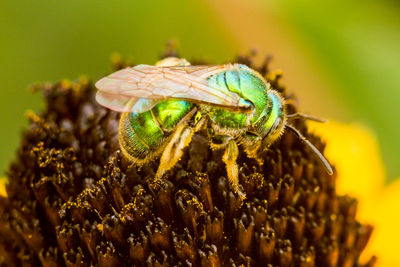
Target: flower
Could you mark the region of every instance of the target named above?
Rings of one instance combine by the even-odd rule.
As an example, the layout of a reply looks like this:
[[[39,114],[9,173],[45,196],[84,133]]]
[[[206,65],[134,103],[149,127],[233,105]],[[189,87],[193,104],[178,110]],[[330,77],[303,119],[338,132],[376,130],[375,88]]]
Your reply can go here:
[[[1,197],[0,206],[0,263],[4,265],[22,265],[27,264],[53,266],[63,265],[68,266],[162,265],[229,266],[269,264],[283,266],[299,265],[306,266],[359,265],[359,256],[368,242],[373,227],[360,223],[356,218],[356,201],[353,197],[337,195],[335,177],[328,175],[313,153],[292,134],[288,132],[259,155],[264,164],[247,157],[244,151],[240,150],[238,160],[240,181],[247,198],[244,204],[232,190],[226,177],[226,170],[222,159],[223,151],[210,149],[206,130],[196,133],[178,164],[165,175],[166,181],[155,191],[148,184],[158,166],[157,160],[138,168],[126,159],[119,150],[117,133],[119,114],[102,107],[95,102],[93,84],[85,78],[74,82],[63,81],[51,84],[41,84],[36,87],[44,93],[47,107],[40,115],[29,111],[30,129],[24,132],[16,158],[8,169],[9,183],[7,187],[8,198]],[[267,63],[257,68],[249,57],[237,59],[256,69],[269,80],[273,88],[286,97],[285,89],[279,82],[280,74],[270,72]],[[309,133],[304,121],[298,120],[292,123],[322,152],[325,145],[318,136]],[[287,105],[288,112],[295,113],[297,108],[292,104]],[[116,66],[125,66],[119,62]]]
[[[377,139],[371,130],[360,124],[347,124],[336,122],[329,122],[325,124],[309,123],[309,127],[317,134],[326,140],[327,144],[325,154],[334,164],[338,173],[337,186],[338,193],[343,194],[348,194],[357,198],[359,202],[357,216],[358,220],[374,225],[374,230],[369,243],[362,255],[361,260],[369,259],[372,255],[377,255],[377,266],[400,266],[399,246],[400,234],[400,215],[398,211],[400,206],[400,178],[388,185],[385,181],[385,174],[384,165],[381,158]]]

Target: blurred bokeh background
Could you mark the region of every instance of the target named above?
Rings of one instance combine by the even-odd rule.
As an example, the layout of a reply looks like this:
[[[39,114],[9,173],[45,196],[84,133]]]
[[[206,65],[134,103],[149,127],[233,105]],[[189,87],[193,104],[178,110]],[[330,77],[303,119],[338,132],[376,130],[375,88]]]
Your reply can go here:
[[[272,67],[283,71],[285,85],[299,96],[301,110],[317,116],[347,122],[359,122],[372,130],[378,138],[389,180],[400,176],[400,126],[399,122],[400,106],[400,5],[397,1],[383,0],[334,0],[317,1],[295,0],[268,1],[256,0],[168,0],[136,1],[116,0],[112,1],[102,0],[69,1],[1,0],[0,5],[0,59],[1,100],[0,114],[2,126],[0,130],[0,178],[4,174],[7,165],[14,157],[22,129],[28,125],[24,114],[27,109],[40,110],[42,104],[40,94],[29,94],[27,86],[37,81],[55,81],[63,78],[74,79],[85,73],[94,80],[110,71],[110,55],[116,51],[138,63],[153,64],[162,52],[168,40],[172,38],[176,40],[181,55],[189,59],[204,59],[219,63],[232,59],[239,53],[248,53],[253,47],[258,49],[257,61],[262,62],[266,53],[274,56]]]

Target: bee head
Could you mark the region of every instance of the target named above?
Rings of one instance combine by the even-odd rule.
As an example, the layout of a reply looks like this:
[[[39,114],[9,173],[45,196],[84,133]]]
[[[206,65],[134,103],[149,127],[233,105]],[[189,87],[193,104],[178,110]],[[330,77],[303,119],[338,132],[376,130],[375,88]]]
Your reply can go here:
[[[285,112],[285,108],[283,100],[277,92],[273,91],[268,93],[271,102],[271,106],[269,110],[267,123],[265,125],[268,131],[264,138],[263,142],[267,142],[270,144],[276,140],[282,135],[286,122]]]
[[[251,128],[255,135],[259,137],[257,142],[261,142],[261,147],[268,147],[276,140],[280,137],[283,132],[286,122],[285,112],[285,108],[283,100],[277,92],[270,90],[268,93],[268,104],[263,111],[262,116],[253,124]],[[257,140],[253,138],[249,140]]]

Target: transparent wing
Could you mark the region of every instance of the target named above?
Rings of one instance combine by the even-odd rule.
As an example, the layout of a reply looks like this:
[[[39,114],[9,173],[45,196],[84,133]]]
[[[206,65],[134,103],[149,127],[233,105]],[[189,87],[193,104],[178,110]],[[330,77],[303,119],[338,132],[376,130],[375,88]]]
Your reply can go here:
[[[155,99],[135,98],[130,96],[126,96],[122,95],[109,93],[102,91],[98,91],[96,95],[96,99],[98,103],[110,109],[120,112],[134,112],[141,113],[147,111],[153,108],[160,100]]]
[[[110,109],[120,112],[126,112],[128,111],[127,106],[127,104],[132,97],[128,96],[110,93],[109,93],[105,91],[97,91],[96,96],[96,101],[100,104]]]
[[[244,102],[241,97],[225,88],[215,87],[209,87],[207,78],[222,71],[232,69],[237,69],[238,65],[227,64],[229,65],[207,66],[178,66],[160,67],[148,65],[138,65],[134,67],[120,70],[108,76],[103,78],[96,83],[96,87],[100,90],[98,92],[100,105],[111,101],[113,105],[104,105],[118,111],[125,111],[122,105],[127,103],[126,98],[132,98],[160,100],[171,98],[184,99],[229,107],[234,107],[249,108],[249,103]],[[106,101],[102,101],[105,97]]]

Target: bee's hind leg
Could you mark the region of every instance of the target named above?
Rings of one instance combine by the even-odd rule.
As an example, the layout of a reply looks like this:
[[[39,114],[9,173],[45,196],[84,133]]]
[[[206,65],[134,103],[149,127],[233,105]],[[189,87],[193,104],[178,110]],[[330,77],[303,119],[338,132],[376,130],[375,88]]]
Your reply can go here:
[[[159,166],[154,179],[150,185],[153,189],[159,184],[161,179],[164,174],[174,166],[179,161],[183,154],[183,149],[190,144],[193,134],[201,128],[204,123],[204,119],[201,119],[196,125],[195,127],[191,127],[185,124],[178,125],[166,146],[161,156]]]
[[[237,162],[236,162],[239,154],[239,150],[237,145],[235,141],[234,140],[230,140],[227,145],[223,156],[223,160],[226,165],[226,168],[228,179],[230,183],[233,188],[234,192],[238,195],[242,202],[243,202],[246,197],[239,187],[239,171]]]

